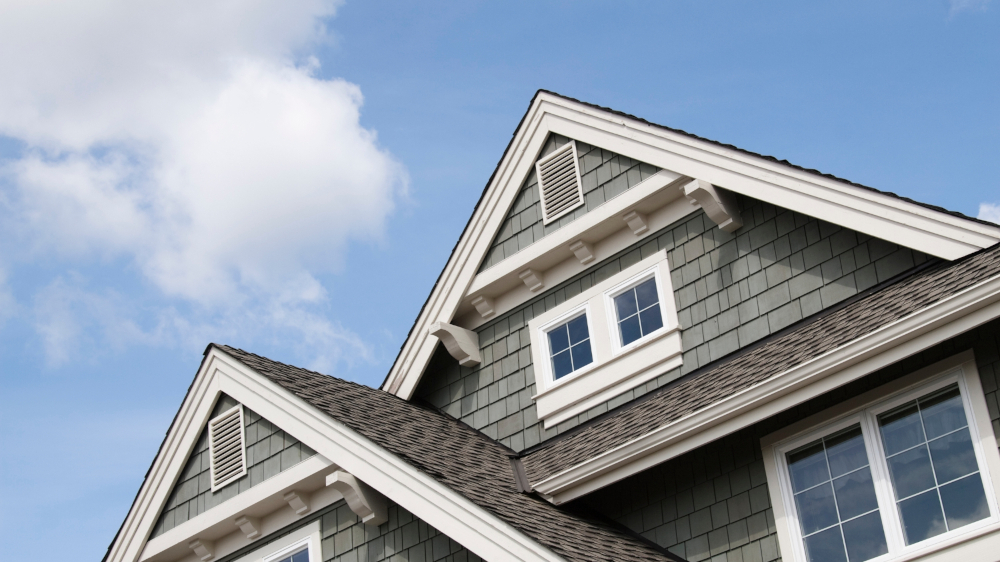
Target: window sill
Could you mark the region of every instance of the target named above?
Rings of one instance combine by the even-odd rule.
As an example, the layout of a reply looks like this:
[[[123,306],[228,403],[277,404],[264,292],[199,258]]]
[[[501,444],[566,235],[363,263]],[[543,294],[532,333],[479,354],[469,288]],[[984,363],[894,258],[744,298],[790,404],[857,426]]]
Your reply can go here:
[[[586,370],[560,379],[549,388],[533,396],[536,403],[539,418],[547,429],[571,418],[682,365],[681,334],[679,328],[674,326],[648,338],[640,344],[623,351],[609,359]]]

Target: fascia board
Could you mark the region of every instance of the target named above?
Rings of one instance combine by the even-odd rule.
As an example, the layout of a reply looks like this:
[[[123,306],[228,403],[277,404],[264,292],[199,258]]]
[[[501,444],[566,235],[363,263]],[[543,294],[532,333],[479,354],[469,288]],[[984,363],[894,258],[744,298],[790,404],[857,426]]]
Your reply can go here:
[[[155,459],[119,532],[106,557],[107,562],[133,562],[139,559],[143,548],[155,525],[157,517],[168,499],[168,494],[184,469],[185,464],[210,416],[219,392],[217,380],[208,374],[215,370],[215,356],[209,356],[204,360],[178,413],[175,423],[168,432],[161,450]]]
[[[785,372],[702,410],[678,420],[533,485],[533,489],[557,505],[567,502],[685,453],[873,372],[1000,316],[1000,276],[997,276]]]
[[[488,560],[558,561],[560,557],[445,485],[411,466],[406,462],[237,361],[217,351],[220,357],[226,357],[227,369],[220,371],[220,389],[292,435],[331,461],[481,557]]]
[[[540,110],[544,115],[543,129],[599,146],[686,176],[701,179],[733,191],[949,260],[954,260],[1000,241],[1000,229],[939,212],[893,197],[819,176],[650,125],[593,109],[576,102],[554,98],[543,98]]]
[[[430,322],[452,321],[477,274],[478,267],[502,223],[549,132],[554,132],[604,148],[688,177],[697,178],[770,203],[952,261],[1000,241],[1000,229],[939,212],[889,196],[805,172],[738,151],[595,108],[541,91],[533,102],[484,195],[439,279],[382,387],[406,400],[412,396],[438,342],[426,333]]]

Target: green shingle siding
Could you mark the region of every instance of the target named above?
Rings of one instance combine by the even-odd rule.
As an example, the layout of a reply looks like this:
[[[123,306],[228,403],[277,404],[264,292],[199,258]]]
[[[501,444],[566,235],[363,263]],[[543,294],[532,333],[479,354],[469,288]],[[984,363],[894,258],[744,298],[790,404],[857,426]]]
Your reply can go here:
[[[155,537],[243,492],[315,454],[313,450],[244,406],[244,426],[248,474],[213,494],[211,490],[208,432],[204,429],[178,481],[174,487],[151,535]],[[223,394],[214,408],[211,418],[239,404],[232,398]]]
[[[587,496],[581,501],[691,562],[766,562],[780,557],[759,438],[818,412],[967,349],[973,348],[995,435],[1000,435],[1000,410],[997,403],[997,392],[1000,379],[1000,321],[994,321],[776,416]]]
[[[554,222],[544,226],[536,175],[533,169],[525,181],[499,232],[492,243],[489,253],[480,267],[480,271],[487,269],[587,213],[608,200],[624,192],[660,170],[656,167],[577,141],[577,153],[585,204]],[[553,133],[547,140],[539,156],[539,160],[569,142],[568,138]]]
[[[395,562],[481,562],[480,558],[401,507],[390,502],[388,510],[388,521],[376,528],[362,523],[359,517],[353,513],[344,502],[322,516],[322,559],[326,562],[376,562],[384,560]]]
[[[734,234],[721,231],[700,211],[658,232],[613,257],[478,329],[483,361],[477,368],[461,368],[439,347],[415,395],[517,451],[523,450],[655,389],[679,377],[780,330],[927,260],[924,254],[752,199],[739,197],[744,226]],[[669,261],[684,349],[683,366],[548,430],[542,429],[531,397],[535,392],[527,321],[660,250],[669,250]]]

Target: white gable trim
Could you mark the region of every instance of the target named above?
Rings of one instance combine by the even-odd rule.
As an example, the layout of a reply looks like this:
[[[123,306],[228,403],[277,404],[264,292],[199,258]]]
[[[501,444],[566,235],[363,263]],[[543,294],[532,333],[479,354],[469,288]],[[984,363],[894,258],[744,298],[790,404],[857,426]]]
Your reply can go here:
[[[451,322],[468,293],[479,266],[536,159],[549,133],[556,133],[663,168],[681,176],[692,178],[936,256],[952,260],[1000,242],[1000,228],[971,221],[787,166],[543,92],[538,93],[474,213],[389,374],[383,387],[403,398],[411,397],[438,341],[427,334],[427,327],[435,321]]]
[[[988,280],[767,380],[702,410],[675,421],[533,485],[533,489],[555,504],[564,503],[655,466],[836,388],[976,327],[1000,316],[1000,276]]]
[[[535,542],[484,509],[325,414],[216,348],[211,348],[178,415],[178,421],[170,432],[107,558],[108,562],[137,562],[173,483],[182,470],[187,454],[194,445],[219,393],[224,392],[274,424],[291,434],[339,467],[353,474],[418,517],[485,559],[549,561],[562,560],[557,555]]]

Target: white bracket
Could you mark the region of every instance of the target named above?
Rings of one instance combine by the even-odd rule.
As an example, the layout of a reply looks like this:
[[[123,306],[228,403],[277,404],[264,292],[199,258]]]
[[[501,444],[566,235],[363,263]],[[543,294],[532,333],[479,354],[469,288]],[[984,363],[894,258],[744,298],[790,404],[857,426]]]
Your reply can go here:
[[[362,518],[362,522],[369,525],[377,526],[388,521],[386,497],[357,479],[349,473],[339,470],[327,476],[326,483],[341,493],[352,511]]]
[[[591,246],[581,240],[577,240],[570,245],[569,248],[574,254],[581,264],[585,265],[593,262],[595,258]]]
[[[531,292],[536,292],[544,288],[543,274],[540,272],[529,268],[519,273],[519,277],[525,284]]]
[[[287,502],[293,511],[298,515],[303,515],[309,512],[309,495],[293,490],[288,492],[283,495],[283,499]]]
[[[622,217],[634,234],[638,236],[647,232],[649,230],[646,216],[636,211],[630,211]]]
[[[735,200],[731,193],[703,180],[695,179],[683,187],[684,192],[692,204],[700,205],[711,220],[717,224],[719,228],[727,232],[733,232],[742,226],[741,218]]]
[[[440,339],[448,351],[462,366],[471,367],[481,363],[481,359],[478,334],[454,325],[443,322],[435,322],[429,328],[428,333]]]
[[[261,527],[259,518],[247,516],[244,515],[236,518],[234,522],[246,536],[248,540],[253,540],[261,536]]]
[[[212,541],[201,539],[196,539],[189,542],[188,545],[194,552],[202,562],[208,562],[214,558],[214,544]]]
[[[471,303],[476,309],[479,314],[485,319],[489,318],[495,315],[495,308],[493,299],[483,296],[478,296],[471,301]]]

